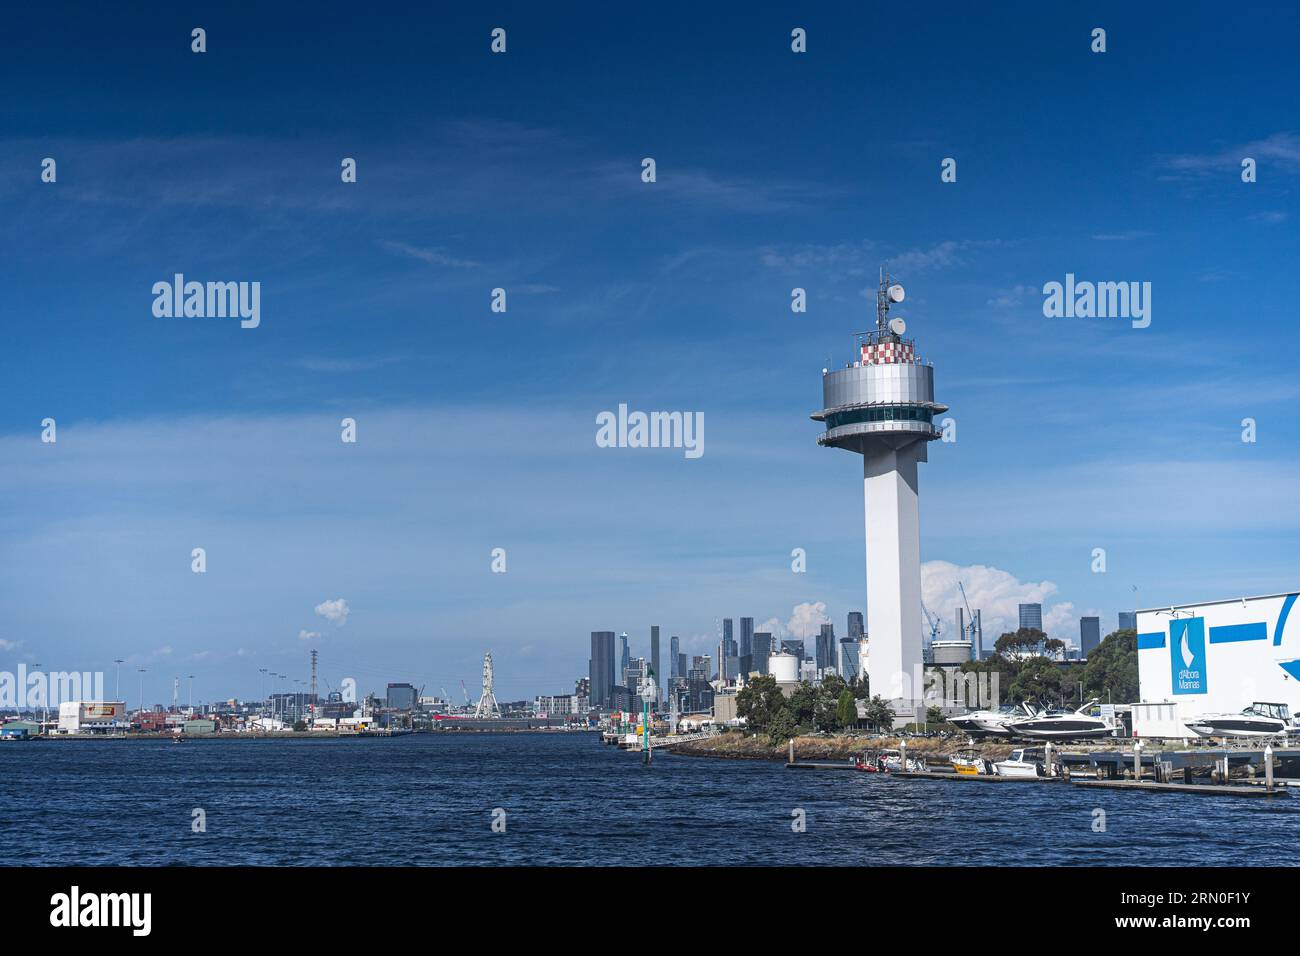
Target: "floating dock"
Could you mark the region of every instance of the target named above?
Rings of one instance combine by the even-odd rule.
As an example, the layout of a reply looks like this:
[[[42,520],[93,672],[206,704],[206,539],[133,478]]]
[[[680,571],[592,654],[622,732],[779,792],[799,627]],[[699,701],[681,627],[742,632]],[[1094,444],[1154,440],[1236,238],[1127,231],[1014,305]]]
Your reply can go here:
[[[997,783],[1058,783],[1064,779],[1060,777],[1021,777],[1003,776],[991,774],[959,774],[955,772],[915,771],[898,771],[886,774],[886,776],[908,779],[933,779],[971,781],[979,781]]]
[[[1288,796],[1288,788],[1284,786],[1275,786],[1271,788],[1246,784],[1209,784],[1167,783],[1145,780],[1101,780],[1071,780],[1072,784],[1080,787],[1152,791],[1171,793],[1184,793],[1206,795],[1220,795],[1244,797],[1261,797]]]
[[[787,762],[785,765],[787,769],[839,770],[856,770],[856,765],[852,762],[798,761],[793,762]]]

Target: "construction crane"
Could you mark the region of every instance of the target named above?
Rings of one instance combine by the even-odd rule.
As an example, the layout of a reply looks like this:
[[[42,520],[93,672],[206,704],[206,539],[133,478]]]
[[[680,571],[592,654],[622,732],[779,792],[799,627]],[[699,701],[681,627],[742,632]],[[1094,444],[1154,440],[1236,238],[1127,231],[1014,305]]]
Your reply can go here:
[[[969,640],[976,653],[977,660],[979,651],[978,636],[979,626],[975,615],[971,610],[963,583],[959,580],[959,587],[966,613],[965,633],[960,636],[964,640]]]
[[[940,622],[928,609],[922,600],[921,607],[930,627],[930,639],[931,643],[938,639],[941,628]]]
[[[460,682],[465,700],[465,705],[468,707],[470,703],[470,699],[463,678]]]

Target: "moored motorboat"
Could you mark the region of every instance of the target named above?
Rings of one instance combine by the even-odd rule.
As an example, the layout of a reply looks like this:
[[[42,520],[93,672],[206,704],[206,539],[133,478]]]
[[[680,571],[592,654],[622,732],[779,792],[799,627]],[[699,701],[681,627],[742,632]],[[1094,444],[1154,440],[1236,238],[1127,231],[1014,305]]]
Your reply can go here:
[[[1037,712],[1027,704],[1023,704],[1018,707],[1003,707],[997,710],[981,710],[949,718],[949,722],[973,738],[989,736],[1007,737],[1011,735],[1007,724],[1016,720],[1023,720],[1033,716]]]
[[[1286,735],[1293,728],[1288,704],[1281,703],[1256,702],[1237,714],[1204,714],[1188,720],[1185,725],[1196,734],[1207,737],[1272,737]]]
[[[956,773],[962,775],[986,775],[992,772],[989,762],[973,748],[967,748],[950,755],[949,759]]]
[[[994,764],[994,772],[999,776],[1017,778],[1033,778],[1052,775],[1051,768],[1046,767],[1044,750],[1040,748],[1024,748],[1013,751],[1009,758]]]
[[[1089,714],[1086,711],[1098,703],[1096,698],[1075,710],[1042,710],[1030,717],[1008,722],[1006,726],[1012,737],[1061,741],[1099,738],[1113,735],[1115,728],[1110,721],[1102,717]]]

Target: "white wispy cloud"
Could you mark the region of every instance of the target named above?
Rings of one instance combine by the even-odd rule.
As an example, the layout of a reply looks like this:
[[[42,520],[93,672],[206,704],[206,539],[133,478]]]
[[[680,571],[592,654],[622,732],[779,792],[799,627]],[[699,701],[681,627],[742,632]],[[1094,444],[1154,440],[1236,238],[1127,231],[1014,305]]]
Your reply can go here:
[[[1078,644],[1078,616],[1072,602],[1050,601],[1058,593],[1058,586],[1050,581],[1024,582],[1005,570],[982,565],[960,566],[944,561],[929,561],[922,564],[922,595],[925,605],[943,624],[942,639],[956,639],[956,609],[965,606],[959,584],[964,585],[970,609],[980,611],[985,650],[990,649],[1002,633],[1016,630],[1019,622],[1019,604],[1042,604],[1044,629],[1048,636]]]
[[[482,265],[478,261],[454,255],[439,247],[421,247],[398,241],[384,241],[382,246],[391,251],[432,265],[443,266],[458,269],[473,269]]]
[[[1291,132],[1277,132],[1266,137],[1212,152],[1174,155],[1160,160],[1160,165],[1168,171],[1162,178],[1175,179],[1202,179],[1211,176],[1240,170],[1243,159],[1254,158],[1260,166],[1270,166],[1287,173],[1300,172],[1300,136]]]
[[[342,598],[326,600],[315,606],[315,613],[336,626],[344,626],[347,622],[350,610],[346,600]]]

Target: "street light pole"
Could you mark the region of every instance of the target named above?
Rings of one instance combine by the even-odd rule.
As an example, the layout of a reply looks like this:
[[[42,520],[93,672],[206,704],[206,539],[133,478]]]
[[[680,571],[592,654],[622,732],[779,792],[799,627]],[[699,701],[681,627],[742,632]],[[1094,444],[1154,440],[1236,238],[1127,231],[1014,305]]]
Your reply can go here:
[[[120,664],[124,662],[123,659],[114,659],[115,666],[115,690],[114,699],[116,700],[120,699]]]

